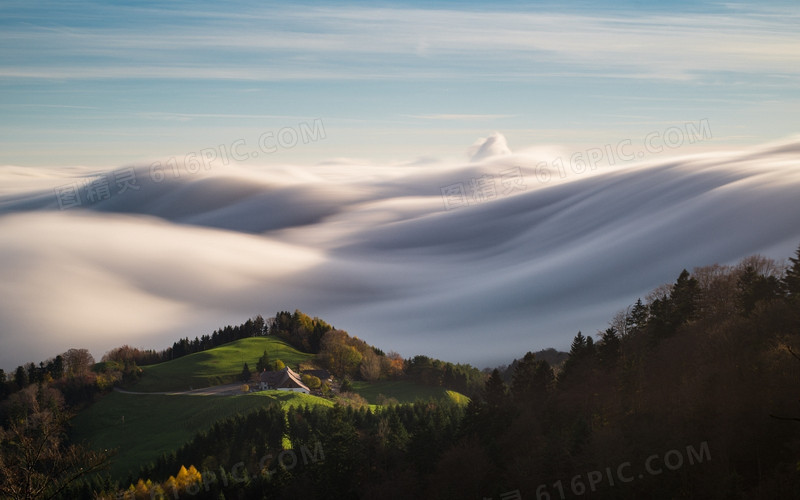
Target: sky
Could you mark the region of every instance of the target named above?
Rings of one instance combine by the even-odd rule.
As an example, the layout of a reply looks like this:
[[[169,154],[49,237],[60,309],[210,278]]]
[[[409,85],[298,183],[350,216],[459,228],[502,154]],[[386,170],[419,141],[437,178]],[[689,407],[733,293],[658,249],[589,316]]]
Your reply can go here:
[[[258,315],[299,308],[386,350],[493,367],[544,347],[566,349],[578,329],[589,335],[606,327],[613,314],[695,265],[730,264],[757,253],[780,260],[792,255],[800,240],[800,129],[800,6],[797,2],[729,3],[695,2],[341,2],[289,3],[249,2],[1,2],[0,8],[0,366],[8,371],[23,362],[44,360],[72,347],[87,347],[97,357],[123,343],[158,349]]]
[[[578,151],[626,140],[641,141],[647,134],[690,122],[708,121],[714,133],[714,144],[682,145],[680,150],[757,144],[794,134],[800,105],[800,45],[797,32],[800,8],[796,2],[727,3],[695,2],[407,2],[325,2],[303,3],[239,2],[48,2],[4,1],[0,7],[0,164],[23,166],[85,165],[112,168],[244,141],[254,152],[261,136],[321,119],[326,138],[294,145],[288,134],[283,147],[264,147],[258,163],[313,163],[342,157],[387,161],[409,161],[409,148],[422,158],[463,157],[465,145],[493,131],[501,131],[515,148],[554,143]]]

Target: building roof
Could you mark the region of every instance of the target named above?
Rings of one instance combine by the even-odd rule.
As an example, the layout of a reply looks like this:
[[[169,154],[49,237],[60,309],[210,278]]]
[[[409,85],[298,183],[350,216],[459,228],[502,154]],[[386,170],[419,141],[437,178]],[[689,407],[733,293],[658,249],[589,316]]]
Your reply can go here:
[[[282,370],[276,372],[274,371],[265,371],[260,374],[260,380],[269,386],[277,389],[286,388],[300,388],[310,392],[310,389],[301,381],[301,377],[287,366]]]

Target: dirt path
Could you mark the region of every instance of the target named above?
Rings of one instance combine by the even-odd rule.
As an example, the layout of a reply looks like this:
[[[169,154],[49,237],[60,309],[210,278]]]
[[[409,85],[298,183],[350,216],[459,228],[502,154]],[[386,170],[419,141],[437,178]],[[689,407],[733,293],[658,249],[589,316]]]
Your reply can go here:
[[[210,395],[232,395],[243,394],[241,390],[242,383],[233,383],[204,388],[185,391],[157,392],[140,392],[124,390],[119,388],[113,389],[117,392],[125,394],[142,395]]]

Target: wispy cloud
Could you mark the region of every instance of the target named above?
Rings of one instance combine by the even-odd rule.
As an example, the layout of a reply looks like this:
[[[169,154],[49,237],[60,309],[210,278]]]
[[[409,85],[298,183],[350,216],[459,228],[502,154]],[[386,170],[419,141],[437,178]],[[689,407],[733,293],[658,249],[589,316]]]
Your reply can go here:
[[[486,12],[389,8],[334,8],[323,6],[286,9],[253,7],[244,13],[227,14],[215,12],[178,19],[174,11],[166,11],[167,19],[177,23],[164,30],[133,30],[120,27],[78,26],[63,28],[6,25],[0,38],[5,54],[0,60],[0,76],[7,78],[156,78],[305,79],[309,80],[376,77],[391,78],[455,78],[481,73],[501,80],[534,74],[538,71],[580,74],[587,76],[612,74],[660,79],[705,79],[710,72],[731,72],[747,74],[800,77],[800,46],[797,42],[798,9],[787,8],[780,13],[733,10],[726,14],[645,14],[615,15],[521,12]]]
[[[500,114],[430,114],[426,115],[402,115],[407,117],[428,120],[465,120],[470,121],[493,120],[513,117],[516,115]]]

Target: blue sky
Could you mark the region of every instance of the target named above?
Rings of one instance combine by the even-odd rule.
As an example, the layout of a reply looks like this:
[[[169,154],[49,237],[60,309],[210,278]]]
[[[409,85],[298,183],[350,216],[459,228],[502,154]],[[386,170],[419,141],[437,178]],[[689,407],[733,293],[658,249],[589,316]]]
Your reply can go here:
[[[261,134],[319,119],[324,123],[326,139],[279,150],[261,162],[314,162],[337,157],[366,158],[377,162],[460,155],[477,138],[499,130],[514,148],[551,144],[577,149],[638,138],[673,125],[708,120],[714,137],[702,147],[728,147],[765,142],[796,134],[800,99],[800,6],[795,2],[770,2],[757,4],[672,2],[573,3],[564,8],[559,2],[482,4],[463,2],[350,3],[186,2],[5,2],[0,5],[0,164],[117,166],[190,152],[240,140],[255,144]]]

